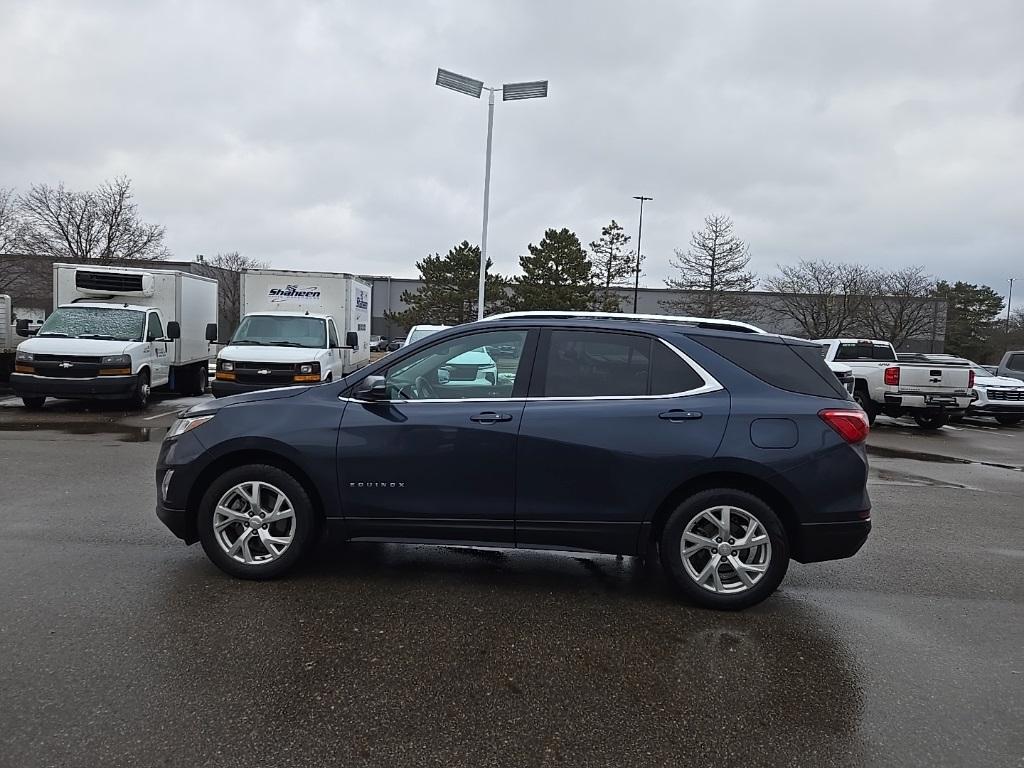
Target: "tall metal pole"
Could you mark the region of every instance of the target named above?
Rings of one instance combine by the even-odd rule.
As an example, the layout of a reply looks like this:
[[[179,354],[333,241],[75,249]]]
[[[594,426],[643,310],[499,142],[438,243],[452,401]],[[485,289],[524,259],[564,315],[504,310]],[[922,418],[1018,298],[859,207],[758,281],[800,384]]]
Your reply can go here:
[[[637,313],[638,303],[638,292],[641,267],[642,219],[643,207],[644,201],[653,200],[653,197],[639,196],[633,198],[640,201],[639,222],[638,230],[637,251],[635,280],[633,306],[633,314]]]
[[[489,203],[489,194],[491,171],[491,160],[494,108],[495,101],[494,97],[495,89],[489,89],[487,138],[486,143],[485,177],[484,188],[482,233],[481,238],[477,320],[482,320],[484,316],[486,267],[487,261],[487,246]]]
[[[1009,291],[1007,301],[1007,309],[1005,327],[1006,343],[1008,344],[1011,310],[1013,285],[1015,278],[1011,277],[1009,280]]]

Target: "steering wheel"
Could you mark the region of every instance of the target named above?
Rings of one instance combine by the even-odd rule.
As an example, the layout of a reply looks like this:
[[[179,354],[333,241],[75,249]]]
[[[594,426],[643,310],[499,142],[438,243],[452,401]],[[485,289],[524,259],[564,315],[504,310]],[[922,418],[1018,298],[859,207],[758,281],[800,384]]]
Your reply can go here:
[[[414,380],[414,389],[418,400],[419,399],[436,399],[437,397],[436,393],[426,378],[421,375]]]

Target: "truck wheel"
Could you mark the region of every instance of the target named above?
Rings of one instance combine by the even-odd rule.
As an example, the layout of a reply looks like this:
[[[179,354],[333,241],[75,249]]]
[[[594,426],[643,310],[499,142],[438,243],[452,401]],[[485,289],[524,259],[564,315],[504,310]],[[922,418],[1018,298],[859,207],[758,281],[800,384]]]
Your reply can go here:
[[[866,389],[862,388],[855,389],[854,398],[855,402],[862,408],[868,417],[869,425],[873,425],[877,414],[874,403],[871,400]]]
[[[23,396],[22,399],[25,408],[31,410],[39,410],[43,408],[46,398],[45,396]]]
[[[948,418],[947,413],[942,412],[933,414],[915,414],[913,417],[918,426],[924,429],[933,430],[938,429],[947,424]]]
[[[1019,424],[1024,418],[1023,416],[1004,415],[1002,416],[995,416],[996,420],[1000,425],[1007,426],[1013,426]]]
[[[717,488],[699,492],[682,503],[667,520],[660,538],[660,553],[662,564],[674,585],[690,600],[705,607],[722,610],[737,610],[759,603],[775,591],[787,571],[789,559],[788,539],[779,518],[767,504],[752,494],[728,488]]]
[[[208,382],[208,367],[206,363],[202,363],[195,366],[191,376],[192,383],[187,394],[195,396],[200,396],[205,393]]]
[[[135,390],[130,400],[131,406],[136,409],[143,410],[147,408],[151,389],[149,375],[148,371],[144,370],[138,374]]]

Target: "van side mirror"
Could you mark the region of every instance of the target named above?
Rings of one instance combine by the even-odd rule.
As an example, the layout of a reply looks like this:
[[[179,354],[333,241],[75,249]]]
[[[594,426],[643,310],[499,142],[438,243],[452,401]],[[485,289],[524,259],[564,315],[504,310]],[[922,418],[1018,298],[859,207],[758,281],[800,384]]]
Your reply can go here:
[[[388,399],[386,380],[384,376],[371,375],[364,378],[357,386],[353,393],[356,399],[373,401],[376,400],[384,400]]]
[[[29,323],[28,319],[19,319],[16,323],[16,331],[17,335],[26,338],[30,336],[29,329]]]
[[[346,333],[346,347],[349,349],[355,350],[359,349],[359,340],[358,333],[354,331],[350,331]]]
[[[216,323],[209,323],[206,327],[205,337],[208,342],[216,342],[218,339],[218,327]]]
[[[166,335],[168,339],[175,340],[180,339],[181,334],[179,321],[168,321],[166,329]]]

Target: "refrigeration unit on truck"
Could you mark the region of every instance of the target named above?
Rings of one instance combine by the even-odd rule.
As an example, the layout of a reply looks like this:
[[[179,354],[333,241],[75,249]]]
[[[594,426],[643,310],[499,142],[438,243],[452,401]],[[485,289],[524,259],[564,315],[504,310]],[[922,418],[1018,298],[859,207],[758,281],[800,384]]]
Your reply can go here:
[[[13,367],[15,351],[17,344],[15,329],[12,323],[11,300],[7,294],[0,294],[0,381],[6,381]]]
[[[215,339],[219,287],[214,279],[171,270],[53,264],[54,311],[29,339],[19,345],[10,384],[27,408],[41,408],[47,397],[82,399],[125,399],[138,408],[146,408],[152,388],[163,388],[185,394],[202,394],[207,382],[208,342]],[[27,338],[32,330],[27,321],[18,320],[17,334]]]
[[[349,274],[274,270],[248,270],[240,273],[241,322],[227,345],[218,354],[212,393],[218,397],[272,387],[303,385],[336,380],[368,364],[370,352],[370,285]]]

